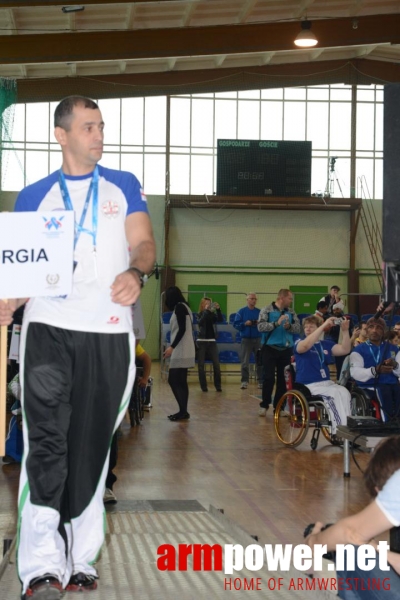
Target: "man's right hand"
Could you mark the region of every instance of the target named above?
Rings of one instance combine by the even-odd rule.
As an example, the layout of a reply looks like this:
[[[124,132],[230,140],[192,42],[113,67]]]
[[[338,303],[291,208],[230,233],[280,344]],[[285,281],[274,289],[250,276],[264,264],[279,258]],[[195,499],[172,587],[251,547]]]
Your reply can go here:
[[[0,326],[7,326],[11,324],[13,320],[13,315],[17,307],[17,299],[11,299],[7,301],[0,300]]]
[[[391,374],[393,371],[394,367],[390,365],[382,364],[376,368],[376,372],[380,374]]]

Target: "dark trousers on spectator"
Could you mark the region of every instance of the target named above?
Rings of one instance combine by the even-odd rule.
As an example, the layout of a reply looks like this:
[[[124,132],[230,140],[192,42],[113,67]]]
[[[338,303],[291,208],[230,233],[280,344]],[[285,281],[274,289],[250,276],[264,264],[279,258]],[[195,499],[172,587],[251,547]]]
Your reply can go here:
[[[221,374],[218,353],[217,343],[214,341],[206,342],[208,341],[197,341],[198,353],[198,372],[200,385],[202,390],[207,390],[207,383],[204,364],[207,355],[213,363],[213,367],[214,385],[217,390],[221,388]]]
[[[187,411],[189,393],[188,382],[187,384],[188,368],[169,368],[168,382],[177,401],[179,408],[179,412],[184,415]]]
[[[388,421],[394,417],[400,417],[400,384],[378,384],[376,390],[379,401],[382,408],[383,418],[384,421]]]
[[[273,404],[274,408],[275,408],[279,400],[286,390],[284,375],[284,368],[290,364],[292,353],[292,348],[284,348],[281,350],[265,344],[262,348],[262,361],[264,372],[264,378],[262,392],[262,401],[260,404],[261,407],[268,408],[272,401],[272,393],[275,382],[275,372],[276,374],[276,389]]]

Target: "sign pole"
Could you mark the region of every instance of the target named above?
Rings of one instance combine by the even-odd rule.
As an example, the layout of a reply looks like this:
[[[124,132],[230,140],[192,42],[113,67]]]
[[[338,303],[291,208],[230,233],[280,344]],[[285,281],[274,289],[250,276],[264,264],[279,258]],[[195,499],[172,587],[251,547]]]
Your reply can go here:
[[[1,331],[0,340],[0,456],[5,456],[5,445],[6,423],[6,401],[7,379],[7,341],[8,329],[6,325],[0,327]],[[3,301],[7,303],[7,299]]]

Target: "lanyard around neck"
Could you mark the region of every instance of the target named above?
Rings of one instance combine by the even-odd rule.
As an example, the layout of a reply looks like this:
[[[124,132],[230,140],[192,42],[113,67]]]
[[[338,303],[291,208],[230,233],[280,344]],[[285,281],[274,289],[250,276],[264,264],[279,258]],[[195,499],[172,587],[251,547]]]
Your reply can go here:
[[[319,342],[314,345],[314,346],[318,355],[321,367],[324,367],[325,365],[325,359],[323,349],[321,342]]]
[[[96,249],[98,218],[98,183],[99,177],[98,168],[96,164],[89,187],[79,223],[75,219],[75,226],[74,249],[75,249],[81,233],[84,232],[92,236],[94,249]],[[60,189],[66,210],[74,210],[66,182],[65,176],[60,168],[59,175],[59,181]],[[92,216],[92,231],[83,227],[89,206],[92,193],[93,191]]]
[[[367,343],[367,344],[369,347],[370,352],[375,362],[375,366],[376,366],[380,363],[382,346],[380,345],[377,352],[377,355],[373,349],[373,346],[369,340]]]

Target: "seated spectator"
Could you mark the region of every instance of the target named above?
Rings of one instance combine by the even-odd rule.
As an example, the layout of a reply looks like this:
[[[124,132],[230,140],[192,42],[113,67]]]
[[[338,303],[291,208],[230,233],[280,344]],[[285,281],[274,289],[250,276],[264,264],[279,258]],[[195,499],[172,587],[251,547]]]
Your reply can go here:
[[[330,380],[330,374],[327,361],[331,356],[339,356],[348,354],[350,350],[349,321],[344,320],[341,325],[343,336],[342,344],[336,344],[328,339],[320,340],[321,334],[327,331],[333,324],[335,318],[331,317],[322,324],[320,318],[313,315],[304,319],[303,324],[305,338],[296,342],[294,348],[294,354],[296,362],[296,382],[307,386],[313,395],[321,395],[329,413],[332,426],[332,435],[336,434],[337,425],[345,425],[347,421],[347,416],[351,414],[350,405],[352,399],[348,390]]]
[[[389,331],[386,337],[387,340],[392,344],[396,346],[400,346],[400,333],[399,331],[391,330],[393,331]]]
[[[216,391],[221,392],[221,374],[216,340],[215,323],[224,321],[219,304],[215,303],[212,305],[211,299],[206,297],[201,300],[197,319],[199,332],[197,340],[198,354],[198,372],[200,385],[203,392],[208,392],[206,377],[204,367],[205,360],[207,355],[213,363],[213,368],[214,384]]]
[[[376,319],[372,318],[367,321],[367,328],[368,340],[353,349],[350,358],[350,369],[351,375],[359,387],[370,390],[372,395],[376,395],[382,409],[383,420],[385,421],[400,414],[400,388],[398,379],[400,375],[400,355],[399,348],[388,341],[384,341],[386,326],[385,322],[382,318]]]
[[[354,331],[357,331],[357,334],[354,340],[353,348],[354,347],[355,347],[362,343],[366,342],[368,338],[367,331],[367,321],[362,321],[359,327]]]
[[[329,307],[327,302],[324,300],[320,300],[317,304],[315,315],[319,317],[324,320],[325,320],[329,317],[328,312]]]
[[[328,307],[328,314],[331,315],[333,314],[333,308],[334,304],[336,304],[341,301],[339,294],[340,290],[341,289],[337,286],[335,285],[330,288],[330,293],[325,296],[321,298],[321,301],[325,301],[327,303]]]
[[[317,544],[327,545],[327,551],[335,550],[338,544],[351,544],[358,546],[369,544],[379,551],[379,547],[375,538],[394,526],[398,527],[400,523],[400,502],[398,492],[400,484],[400,436],[385,438],[376,448],[372,456],[364,476],[364,480],[368,491],[373,498],[370,504],[358,513],[347,517],[324,529],[321,522],[316,523],[311,533],[306,539],[306,543],[312,548]],[[390,566],[390,571],[382,569],[380,561],[376,560],[376,566],[367,572],[356,564],[354,569],[350,566],[345,565],[344,571],[337,571],[337,577],[353,585],[343,585],[338,595],[342,600],[371,600],[380,598],[389,600],[400,597],[400,554],[389,550],[387,554],[387,561]],[[369,581],[386,581],[386,588],[381,591],[368,590],[366,586],[356,585],[356,582],[363,582],[367,576]]]

